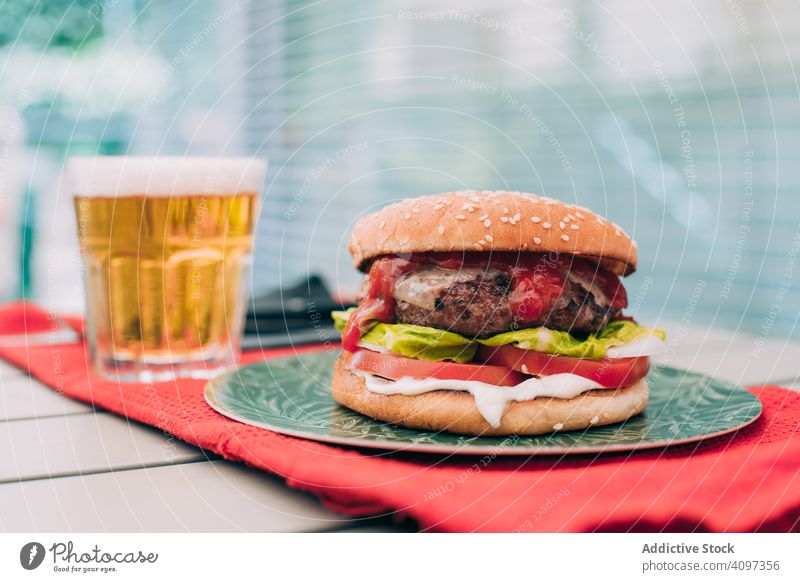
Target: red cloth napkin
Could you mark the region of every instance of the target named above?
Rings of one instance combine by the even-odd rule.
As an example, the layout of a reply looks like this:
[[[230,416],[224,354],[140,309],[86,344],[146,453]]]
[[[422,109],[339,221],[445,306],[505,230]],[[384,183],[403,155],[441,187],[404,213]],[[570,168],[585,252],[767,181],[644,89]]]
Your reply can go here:
[[[0,347],[0,355],[67,395],[168,432],[185,441],[283,477],[289,486],[315,493],[330,507],[348,515],[361,516],[392,513],[415,518],[423,529],[445,531],[800,531],[800,394],[773,386],[751,389],[765,405],[761,419],[735,434],[696,444],[638,453],[549,457],[456,457],[360,451],[284,436],[229,420],[210,409],[202,398],[203,381],[186,380],[148,385],[108,383],[90,375],[84,345]],[[249,353],[244,362],[260,360],[265,354]],[[268,352],[270,357],[295,352],[290,349]]]
[[[35,305],[21,301],[17,301],[0,306],[0,337],[7,336],[19,336],[48,333],[53,334],[60,334],[64,329],[71,329],[82,335],[84,323],[81,318],[73,316],[58,316],[52,312],[48,312]]]
[[[15,302],[0,307],[0,335],[15,335],[39,333],[45,332],[51,330],[51,319],[46,312],[33,305],[22,302]]]

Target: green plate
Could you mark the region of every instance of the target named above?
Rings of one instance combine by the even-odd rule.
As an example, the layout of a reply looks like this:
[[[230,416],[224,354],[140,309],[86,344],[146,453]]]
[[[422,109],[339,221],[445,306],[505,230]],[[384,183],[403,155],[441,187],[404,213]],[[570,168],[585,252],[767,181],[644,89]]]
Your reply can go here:
[[[338,405],[330,395],[331,369],[338,352],[314,352],[302,355],[274,359],[245,366],[209,382],[205,390],[205,398],[209,405],[223,415],[247,424],[298,437],[337,444],[384,449],[455,454],[491,454],[495,455],[593,453],[653,448],[698,441],[734,431],[756,420],[761,412],[761,402],[748,391],[708,376],[668,367],[653,367],[648,377],[650,388],[650,403],[643,414],[616,425],[531,437],[472,437],[443,432],[427,432],[407,429],[372,419]]]

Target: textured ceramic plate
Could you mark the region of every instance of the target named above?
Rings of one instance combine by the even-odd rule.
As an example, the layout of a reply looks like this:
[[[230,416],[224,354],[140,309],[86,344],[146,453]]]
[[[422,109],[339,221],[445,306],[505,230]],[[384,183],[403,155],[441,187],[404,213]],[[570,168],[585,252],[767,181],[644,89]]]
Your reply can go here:
[[[667,367],[652,368],[648,380],[651,392],[649,405],[645,413],[620,424],[535,437],[471,437],[442,432],[435,433],[406,429],[372,419],[338,405],[330,395],[331,366],[339,353],[316,352],[298,356],[274,359],[245,366],[212,381],[206,386],[205,397],[210,406],[222,414],[238,421],[288,435],[343,445],[407,451],[486,455],[593,453],[651,448],[692,442],[729,433],[754,421],[761,413],[761,402],[747,391],[719,380],[699,374]]]

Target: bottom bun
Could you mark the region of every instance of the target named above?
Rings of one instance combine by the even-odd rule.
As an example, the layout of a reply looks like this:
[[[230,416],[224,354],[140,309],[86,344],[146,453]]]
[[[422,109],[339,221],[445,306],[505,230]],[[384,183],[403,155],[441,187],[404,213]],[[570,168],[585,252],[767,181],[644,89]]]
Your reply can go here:
[[[611,424],[623,421],[642,412],[648,403],[648,387],[645,379],[625,388],[592,390],[570,399],[545,398],[509,403],[499,427],[492,427],[480,414],[470,393],[440,390],[412,396],[404,395],[381,395],[367,390],[364,379],[354,374],[338,359],[333,366],[332,396],[339,404],[376,419],[410,428],[431,431],[446,431],[470,435],[536,435]]]

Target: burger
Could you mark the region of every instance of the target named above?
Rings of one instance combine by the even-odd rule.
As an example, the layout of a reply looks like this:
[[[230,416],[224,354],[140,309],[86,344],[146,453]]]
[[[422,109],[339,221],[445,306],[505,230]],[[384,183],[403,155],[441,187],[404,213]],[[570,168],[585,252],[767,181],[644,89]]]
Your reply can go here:
[[[619,278],[633,273],[637,264],[637,246],[620,227],[589,210],[547,197],[515,192],[462,191],[402,200],[358,220],[351,234],[349,248],[357,269],[366,274],[357,294],[356,308],[332,314],[342,336],[342,355],[334,364],[331,393],[338,403],[372,418],[414,429],[476,435],[533,435],[618,423],[642,412],[647,406],[649,357],[665,348],[664,332],[646,328],[624,314],[628,296]]]

